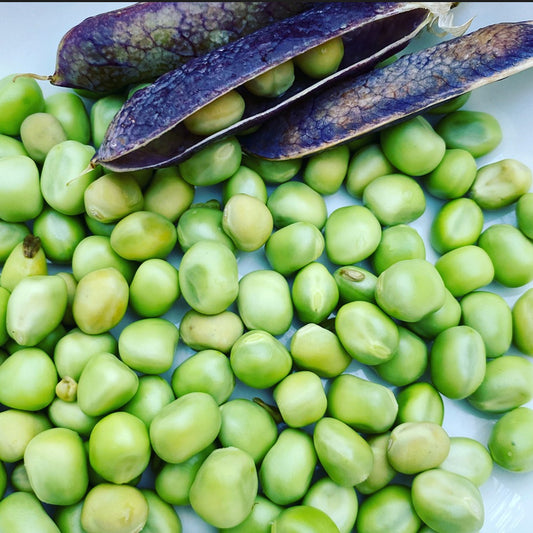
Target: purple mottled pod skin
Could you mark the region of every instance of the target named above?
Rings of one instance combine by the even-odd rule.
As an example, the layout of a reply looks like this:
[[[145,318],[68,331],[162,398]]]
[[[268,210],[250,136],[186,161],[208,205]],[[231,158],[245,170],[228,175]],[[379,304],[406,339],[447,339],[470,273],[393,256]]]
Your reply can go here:
[[[369,70],[379,62],[404,48],[416,34],[451,7],[451,3],[442,3],[436,12],[423,4],[406,2],[333,2],[320,4],[301,13],[269,25],[235,41],[192,60],[178,68],[161,76],[151,85],[135,92],[115,117],[93,162],[118,171],[167,166],[182,160],[211,143],[249,128],[281,110],[304,95],[313,93],[351,73]],[[246,103],[244,117],[231,126],[206,137],[191,134],[183,124],[184,119],[222,95],[241,86],[246,82],[304,52],[336,37],[342,37],[344,45],[344,58],[336,72],[318,81],[299,74],[290,89],[277,98],[259,98],[241,91]]]
[[[58,47],[55,72],[49,79],[54,85],[87,90],[97,93],[115,92],[129,85],[153,80],[160,75],[181,65],[192,58],[224,45],[273,22],[295,14],[309,7],[306,2],[140,2],[133,5],[87,18],[67,32],[62,39]]]
[[[533,21],[491,25],[424,50],[404,56],[384,68],[356,77],[352,77],[333,87],[326,89],[317,97],[304,99],[274,120],[267,120],[258,131],[242,138],[243,150],[265,159],[279,160],[303,157],[381,129],[421,113],[452,98],[533,67]]]

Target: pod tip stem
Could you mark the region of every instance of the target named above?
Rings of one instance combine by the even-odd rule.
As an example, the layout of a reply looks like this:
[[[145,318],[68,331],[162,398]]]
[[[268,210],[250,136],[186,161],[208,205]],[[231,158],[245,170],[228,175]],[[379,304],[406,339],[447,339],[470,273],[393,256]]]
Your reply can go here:
[[[16,81],[16,79],[21,78],[32,78],[37,80],[46,81],[52,81],[52,76],[48,75],[40,75],[33,73],[22,73],[20,74],[16,74],[13,79],[13,81]]]

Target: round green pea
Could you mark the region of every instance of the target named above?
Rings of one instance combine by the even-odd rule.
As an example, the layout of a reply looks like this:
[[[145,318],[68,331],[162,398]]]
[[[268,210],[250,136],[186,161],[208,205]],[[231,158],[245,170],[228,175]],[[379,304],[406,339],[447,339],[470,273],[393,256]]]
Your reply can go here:
[[[44,112],[39,112],[32,114],[25,118],[20,127],[20,137],[26,150],[31,158],[36,162],[42,164],[51,148],[56,145],[69,139],[60,122],[54,115]]]
[[[335,147],[325,150],[309,157],[303,170],[303,182],[321,195],[330,195],[336,193],[340,188],[346,176],[351,153],[346,145],[340,145]]]
[[[67,136],[68,139],[75,140],[84,144],[89,144],[91,140],[91,128],[89,115],[80,96],[72,92],[63,91],[52,94],[46,97],[44,101],[44,111],[54,116],[60,123]]]
[[[520,351],[528,355],[533,355],[533,288],[525,291],[516,301],[512,308],[513,328],[513,341]]]
[[[146,523],[142,530],[145,533],[182,533],[182,528],[181,519],[174,508],[159,497],[157,493],[152,489],[143,488],[141,491],[148,504],[148,515]]]
[[[533,239],[533,192],[525,192],[517,201],[515,208],[517,221],[517,225],[524,235],[530,239]]]
[[[267,203],[268,197],[268,193],[265,182],[257,172],[246,166],[241,165],[235,173],[222,183],[223,201],[225,204],[233,194],[247,194],[260,200],[264,203]]]
[[[390,464],[387,457],[387,452],[390,436],[390,430],[386,432],[367,436],[366,440],[372,450],[373,460],[372,468],[367,478],[363,481],[355,485],[356,492],[365,495],[374,493],[386,486],[390,483],[397,473]]]
[[[397,422],[399,424],[407,422],[429,422],[442,425],[444,417],[444,403],[440,392],[431,384],[423,381],[419,381],[408,385],[399,392],[397,396],[398,407]]]
[[[21,222],[7,222],[0,219],[0,263],[4,264],[10,254],[17,244],[22,243],[25,237],[30,234],[30,230],[28,226]]]
[[[272,531],[276,533],[308,533],[320,531],[322,533],[338,533],[339,530],[333,520],[323,511],[315,507],[308,505],[296,505],[284,509],[272,523]]]
[[[471,90],[458,96],[452,98],[426,111],[430,114],[444,114],[449,113],[455,111],[459,109],[469,100],[471,95]]]
[[[290,59],[245,82],[244,87],[253,94],[257,96],[272,98],[279,96],[288,90],[292,85],[295,79],[294,72],[294,62]]]
[[[344,44],[341,37],[336,37],[312,48],[294,57],[293,60],[296,66],[308,76],[314,79],[321,79],[331,74],[337,70],[344,56]]]
[[[66,428],[74,431],[84,438],[89,436],[92,430],[100,418],[88,415],[82,411],[79,405],[76,401],[69,401],[56,397],[47,408],[47,415],[54,426]]]
[[[258,494],[255,499],[252,510],[245,520],[233,527],[220,529],[220,533],[271,533],[271,524],[278,516],[282,512],[282,507],[272,502],[263,496]]]
[[[40,501],[33,493],[17,491],[9,494],[0,501],[0,524],[2,524],[2,529],[7,533],[26,533],[30,531],[38,531],[42,533],[61,533],[61,532]]]
[[[0,133],[0,157],[10,156],[17,155],[22,155],[29,156],[23,144],[19,139],[6,135]]]
[[[286,182],[290,180],[297,175],[303,165],[303,162],[301,158],[287,160],[275,161],[268,160],[247,154],[244,154],[242,160],[243,164],[254,171],[268,184],[278,184]]]
[[[109,125],[124,103],[126,98],[122,95],[116,94],[111,94],[97,98],[91,107],[89,115],[90,124],[90,128],[92,135],[92,143],[97,149],[102,143]]]
[[[377,280],[377,276],[372,272],[364,268],[353,265],[347,265],[338,268],[332,273],[339,289],[339,298],[340,302],[345,303],[356,300],[362,300],[375,303],[375,289]]]

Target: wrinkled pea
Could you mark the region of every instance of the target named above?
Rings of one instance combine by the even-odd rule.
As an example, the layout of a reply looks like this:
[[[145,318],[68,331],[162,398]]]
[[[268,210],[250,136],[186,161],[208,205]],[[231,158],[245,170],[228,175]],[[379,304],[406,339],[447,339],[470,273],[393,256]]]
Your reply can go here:
[[[525,192],[517,201],[515,209],[518,227],[523,234],[530,239],[533,239],[533,192]]]
[[[308,76],[315,79],[323,78],[335,72],[338,68],[344,56],[344,44],[341,37],[336,37],[293,57],[294,64]]]
[[[409,422],[429,422],[442,425],[444,417],[444,405],[442,397],[438,390],[432,384],[425,382],[416,382],[407,386],[400,391],[397,396],[398,407],[397,424]]]
[[[261,176],[262,179],[268,184],[278,184],[286,182],[290,180],[298,174],[303,164],[302,159],[298,158],[294,159],[278,161],[272,161],[257,157],[248,154],[243,156],[243,164],[251,169]]]
[[[271,531],[274,533],[304,533],[314,531],[319,531],[322,533],[338,533],[338,529],[334,522],[324,511],[309,505],[296,505],[284,509],[272,523],[272,527]]]
[[[72,92],[65,91],[52,94],[46,97],[44,103],[44,111],[54,116],[60,123],[67,136],[68,139],[77,141],[84,144],[89,144],[91,139],[91,130],[90,119],[83,101],[80,96]]]
[[[174,508],[160,498],[154,490],[145,488],[140,490],[148,503],[148,515],[147,520],[142,530],[145,533],[182,533],[182,525],[179,516]]]
[[[278,516],[282,512],[282,507],[272,502],[266,498],[258,494],[255,499],[251,512],[241,523],[233,527],[219,529],[221,533],[271,533],[271,524]]]
[[[343,182],[347,172],[350,156],[349,148],[345,145],[340,145],[335,147],[325,150],[309,157],[304,168],[302,178],[304,183],[321,195],[329,195],[333,194],[339,190]]]
[[[0,263],[5,263],[10,254],[17,244],[21,243],[30,232],[28,226],[21,222],[7,222],[0,219]]]
[[[107,130],[111,122],[122,106],[125,101],[125,97],[118,94],[110,94],[97,99],[91,107],[89,116],[90,122],[90,127],[92,134],[92,144],[97,148],[101,145]]]
[[[17,491],[9,494],[0,501],[0,525],[2,533],[26,533],[30,531],[38,531],[41,533],[61,533],[59,529],[36,496],[32,493]]]
[[[375,303],[375,289],[377,280],[377,276],[372,272],[364,268],[353,265],[347,265],[337,268],[333,273],[333,275],[338,287],[339,293],[339,298],[340,302],[345,303],[356,300],[361,300]]]
[[[372,451],[373,459],[372,468],[367,478],[363,481],[354,485],[357,492],[365,495],[374,493],[386,486],[390,483],[397,473],[390,464],[387,457],[387,452],[390,436],[390,431],[382,433],[368,436],[366,440]]]
[[[230,197],[236,194],[247,194],[261,200],[263,203],[267,203],[268,195],[266,185],[261,176],[255,171],[242,164],[235,173],[222,183],[222,197],[224,204],[228,201]]]
[[[512,308],[513,328],[513,340],[518,349],[527,355],[533,355],[533,288],[525,291],[516,301]]]
[[[69,139],[60,122],[54,115],[44,112],[39,112],[32,114],[25,118],[20,127],[20,138],[29,156],[37,163],[43,163],[48,153],[52,147]]]

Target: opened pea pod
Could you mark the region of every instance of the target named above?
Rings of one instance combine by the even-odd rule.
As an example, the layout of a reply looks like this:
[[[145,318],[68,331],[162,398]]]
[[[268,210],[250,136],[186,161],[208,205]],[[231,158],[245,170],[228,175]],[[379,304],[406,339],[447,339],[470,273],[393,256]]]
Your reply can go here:
[[[154,83],[135,92],[127,101],[111,123],[103,142],[93,160],[93,164],[104,164],[108,169],[121,170],[167,166],[187,158],[207,145],[239,132],[244,132],[307,94],[311,94],[346,75],[364,72],[405,47],[414,36],[450,10],[452,3],[341,3],[333,2],[319,4],[295,16],[281,20],[230,43],[191,60],[182,66],[159,77]],[[325,49],[328,66],[320,60],[313,59],[313,53]],[[225,118],[221,120],[212,118],[222,110]]]

